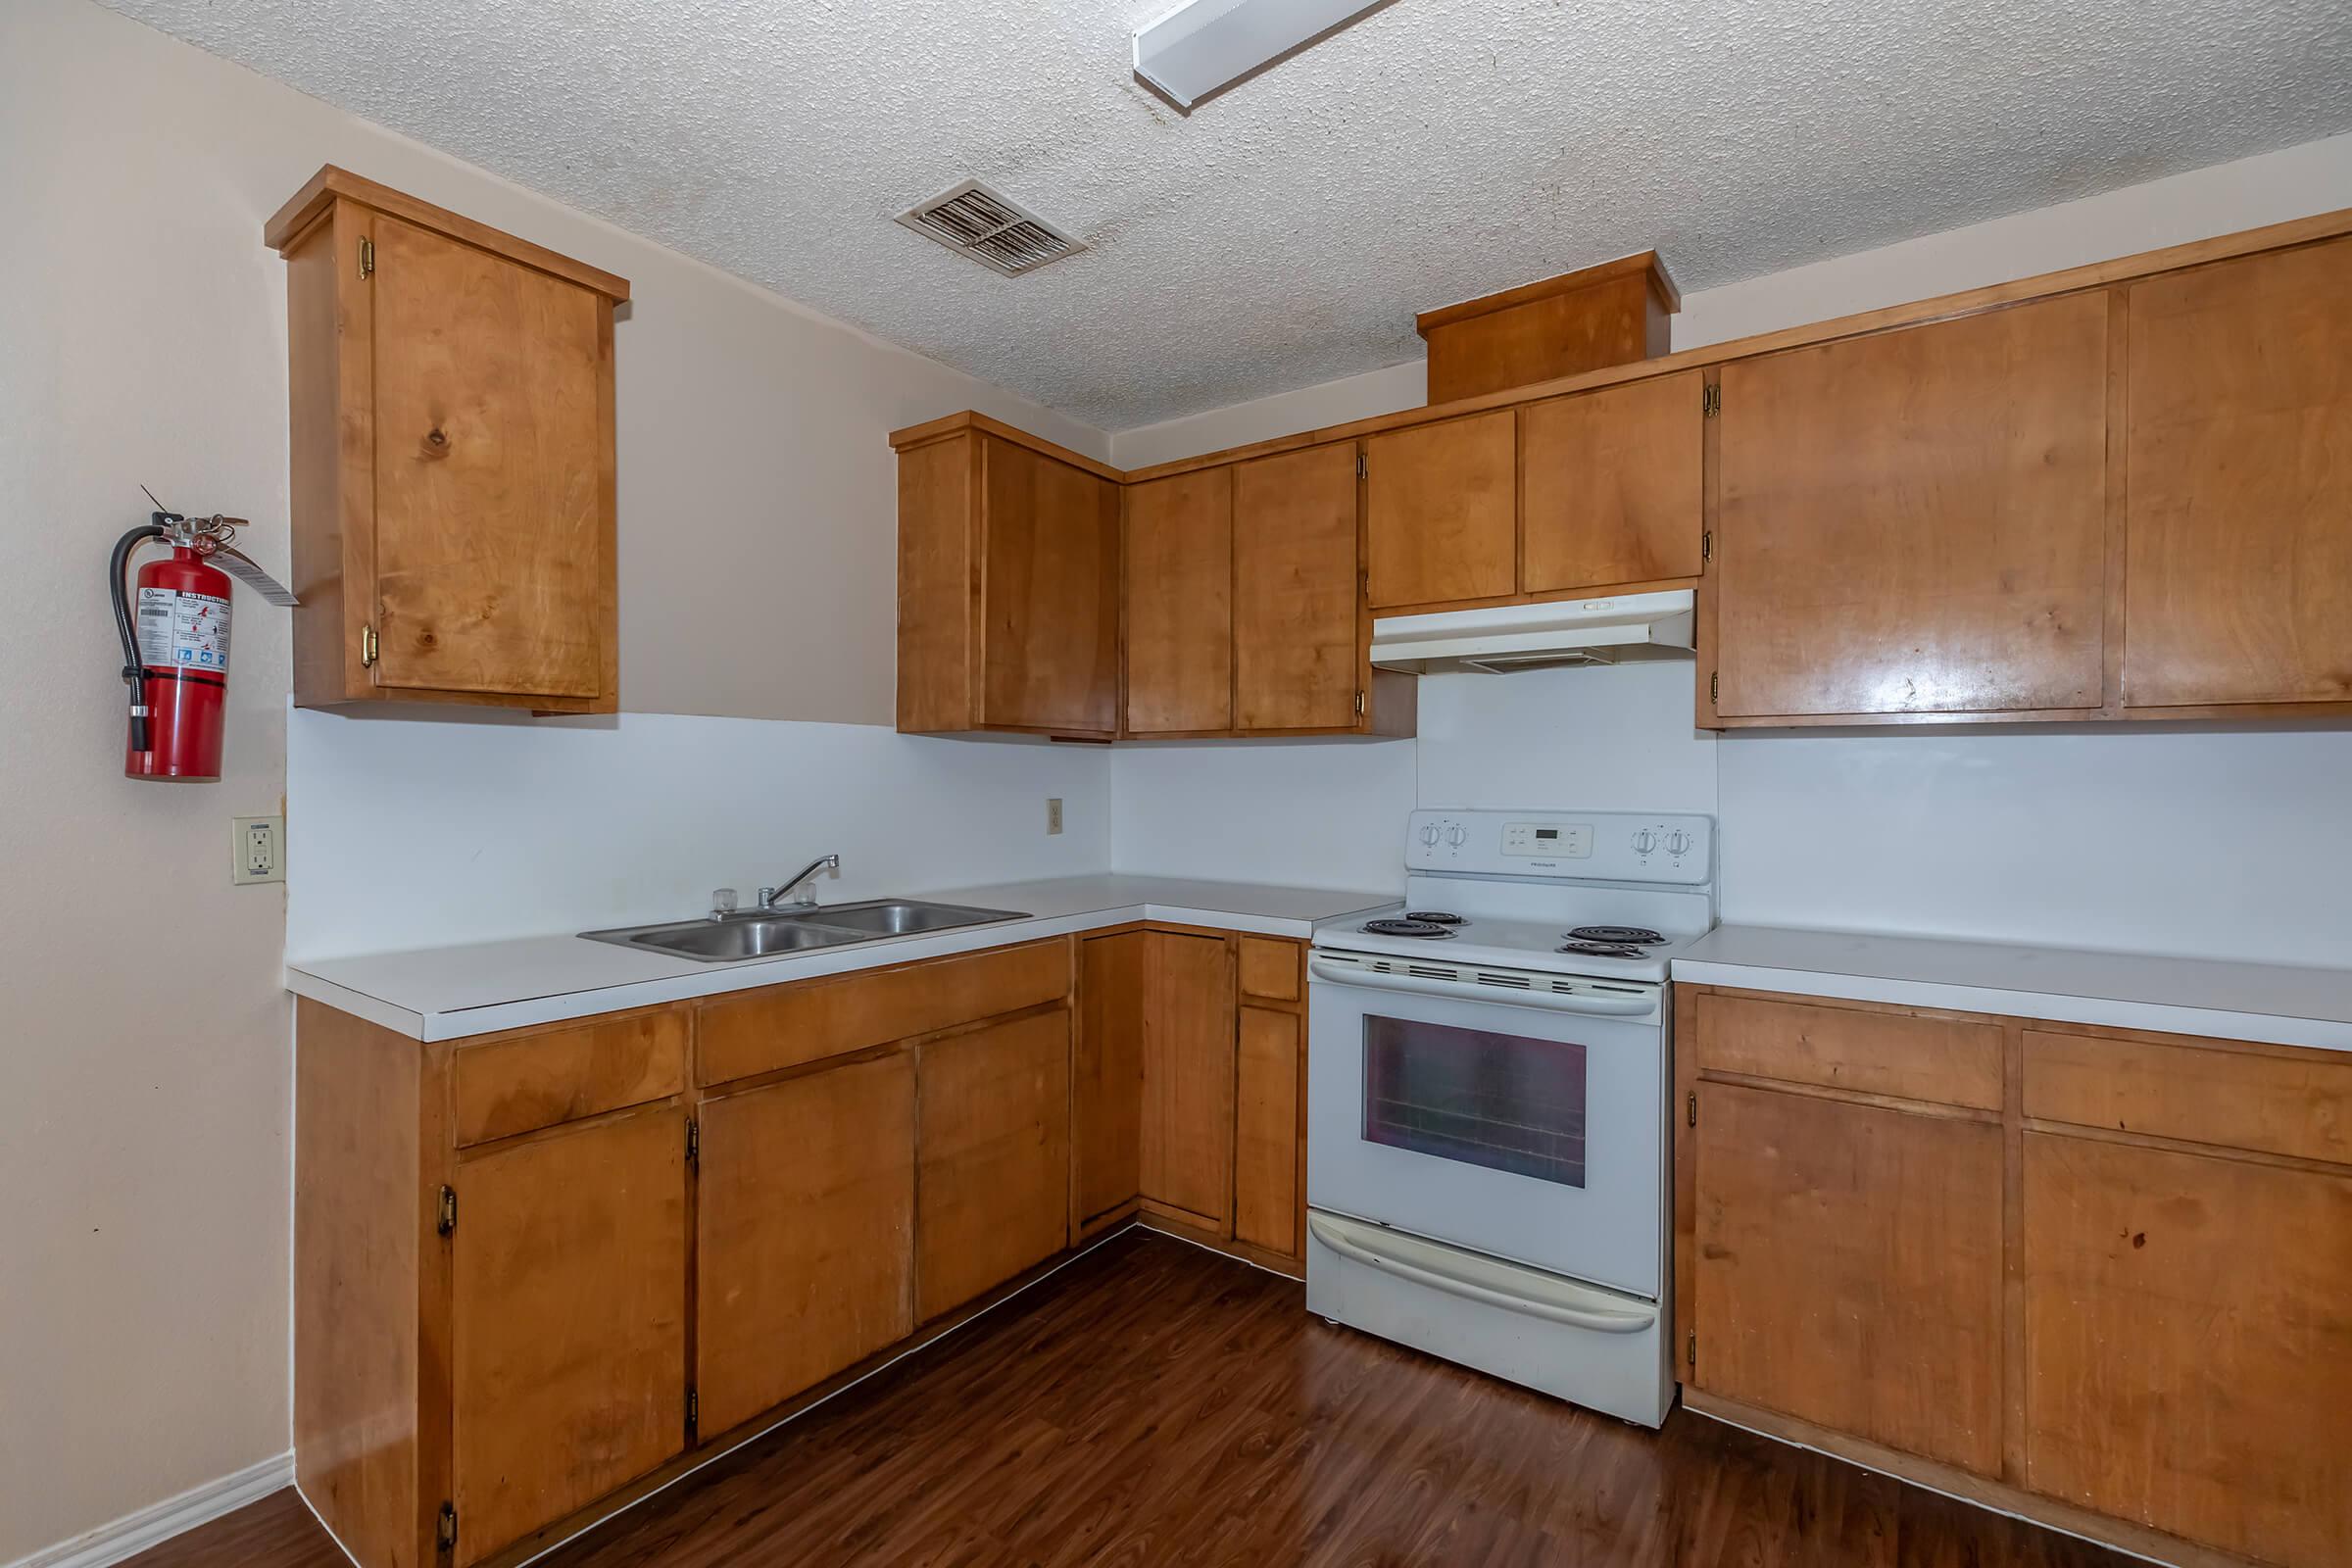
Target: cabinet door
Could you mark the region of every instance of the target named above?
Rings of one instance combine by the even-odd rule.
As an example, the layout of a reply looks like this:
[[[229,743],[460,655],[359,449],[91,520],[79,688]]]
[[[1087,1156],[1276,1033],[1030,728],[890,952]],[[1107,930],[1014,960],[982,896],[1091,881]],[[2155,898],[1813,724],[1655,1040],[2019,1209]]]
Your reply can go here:
[[[1291,1012],[1246,1005],[1240,1007],[1238,1033],[1234,1237],[1294,1257],[1300,1252],[1298,1187],[1301,1018]]]
[[[1701,567],[1704,375],[1689,371],[1530,405],[1522,411],[1519,451],[1524,551],[1520,587],[1535,594],[1698,577]]]
[[[1507,410],[1367,437],[1363,445],[1366,466],[1365,503],[1369,604],[1376,608],[1512,595],[1517,589],[1516,412]]]
[[[1717,711],[1722,717],[2093,710],[2103,703],[2107,297],[2091,292],[1731,364],[1721,370],[1720,514],[1715,562]]]
[[[2000,1472],[2002,1404],[2003,1152],[1999,1125],[1710,1082],[1700,1087],[1696,1130],[1695,1383],[1702,1390],[1986,1475]]]
[[[494,694],[595,697],[606,693],[614,592],[609,307],[592,291],[379,214],[374,216],[373,331],[374,539],[378,686]]]
[[[1140,1192],[1139,1134],[1142,1083],[1143,1010],[1149,937],[1141,931],[1127,931],[1079,941],[1080,996],[1074,1051],[1072,1112],[1074,1220],[1081,1226],[1135,1200]]]
[[[2352,1535],[2352,1488],[2345,1487],[2344,1459],[2352,1446],[2352,1176],[2028,1132],[2024,1158],[2028,1483],[2038,1492],[2244,1555],[2298,1568],[2343,1563]]]
[[[909,1054],[839,1067],[707,1102],[702,1108],[698,1203],[697,1375],[700,1431],[720,1434],[911,1333],[914,1182],[914,1065]]]
[[[2124,700],[2144,707],[2352,700],[2352,239],[2335,241],[2146,279],[2130,289],[2129,514]]]
[[[918,1067],[917,1321],[928,1321],[1002,1283],[1063,1248],[1067,1239],[1069,1179],[1069,1014],[1059,1009],[993,1025],[922,1046]]]
[[[1126,487],[1125,596],[1127,611],[1127,729],[1137,734],[1227,729],[1232,723],[1233,621],[1233,469],[1219,466]]]
[[[1140,1142],[1142,1196],[1230,1235],[1233,1171],[1235,1094],[1234,978],[1227,945],[1224,939],[1165,932],[1148,933]]]
[[[1106,736],[1116,728],[1118,560],[1118,487],[1085,470],[994,436],[982,437],[985,553],[982,641],[987,725]]]
[[[1244,731],[1353,728],[1357,725],[1356,698],[1368,678],[1359,637],[1356,471],[1353,447],[1334,444],[1244,463],[1234,466],[1236,724]]]
[[[471,1562],[642,1476],[683,1448],[685,1416],[686,1164],[684,1112],[667,1106],[510,1148],[462,1163],[456,1182],[461,1208],[453,1242],[453,1420],[461,1563]]]

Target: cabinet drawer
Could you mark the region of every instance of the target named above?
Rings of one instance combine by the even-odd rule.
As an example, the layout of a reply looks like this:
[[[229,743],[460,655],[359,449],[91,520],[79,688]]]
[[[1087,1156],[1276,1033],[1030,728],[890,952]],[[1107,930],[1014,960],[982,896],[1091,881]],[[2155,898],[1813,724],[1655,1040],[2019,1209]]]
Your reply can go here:
[[[1298,1002],[1300,995],[1299,946],[1292,942],[1244,936],[1239,941],[1239,970],[1241,990],[1249,996],[1283,1002]]]
[[[1070,960],[1067,943],[1060,939],[782,986],[702,1004],[698,1016],[698,1084],[709,1085],[785,1068],[1053,1002],[1068,993]]]
[[[2000,1027],[1989,1022],[1784,1002],[1757,997],[1711,995],[1699,999],[1697,1038],[1700,1070],[1735,1073],[1984,1109],[1999,1109],[2002,1103],[2002,1055]]]
[[[462,1047],[454,1053],[456,1134],[462,1148],[676,1095],[685,1087],[687,1017],[681,1010],[667,1010],[603,1018],[582,1025]]]
[[[2271,1153],[2352,1164],[2352,1057],[2273,1054],[2222,1043],[2137,1041],[2030,1029],[2024,1039],[2024,1108],[2029,1117],[2121,1130]]]

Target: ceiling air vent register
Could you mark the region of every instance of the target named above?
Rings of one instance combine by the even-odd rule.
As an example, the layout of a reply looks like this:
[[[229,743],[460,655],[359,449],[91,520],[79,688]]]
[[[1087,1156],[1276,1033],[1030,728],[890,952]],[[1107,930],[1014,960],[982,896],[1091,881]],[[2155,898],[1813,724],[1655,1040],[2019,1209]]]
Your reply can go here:
[[[1004,274],[1020,275],[1087,248],[1081,242],[978,180],[966,180],[898,215],[896,221]]]

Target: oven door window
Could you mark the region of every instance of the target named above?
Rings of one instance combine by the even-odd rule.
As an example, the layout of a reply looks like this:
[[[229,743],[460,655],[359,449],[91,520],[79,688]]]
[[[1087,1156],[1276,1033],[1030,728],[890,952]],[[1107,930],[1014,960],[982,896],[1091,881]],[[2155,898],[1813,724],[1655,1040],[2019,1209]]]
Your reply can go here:
[[[1586,1186],[1587,1054],[1584,1045],[1535,1039],[1370,1014],[1364,1019],[1363,1136],[1366,1141],[1577,1188]]]

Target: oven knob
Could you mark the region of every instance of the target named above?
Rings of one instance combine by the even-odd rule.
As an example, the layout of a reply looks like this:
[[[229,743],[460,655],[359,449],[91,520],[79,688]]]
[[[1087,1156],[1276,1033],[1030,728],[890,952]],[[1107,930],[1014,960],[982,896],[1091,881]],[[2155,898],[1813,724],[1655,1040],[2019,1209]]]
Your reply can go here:
[[[1657,836],[1651,829],[1639,830],[1633,835],[1632,844],[1637,853],[1642,856],[1647,856],[1655,850],[1657,842]]]
[[[1679,858],[1688,854],[1692,847],[1692,838],[1687,831],[1676,830],[1668,835],[1667,846],[1670,855]]]
[[[1438,842],[1440,835],[1439,827],[1434,823],[1424,824],[1420,831],[1419,836],[1423,844],[1428,847],[1434,848]]]
[[[1446,837],[1448,844],[1457,849],[1465,843],[1467,835],[1465,829],[1457,822],[1448,825],[1446,831]]]

